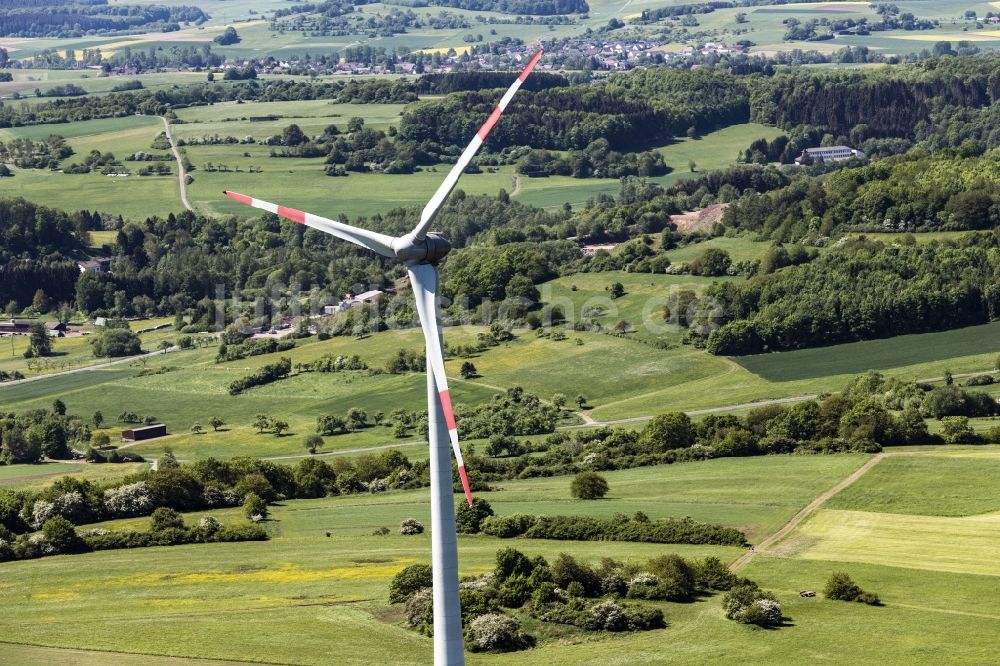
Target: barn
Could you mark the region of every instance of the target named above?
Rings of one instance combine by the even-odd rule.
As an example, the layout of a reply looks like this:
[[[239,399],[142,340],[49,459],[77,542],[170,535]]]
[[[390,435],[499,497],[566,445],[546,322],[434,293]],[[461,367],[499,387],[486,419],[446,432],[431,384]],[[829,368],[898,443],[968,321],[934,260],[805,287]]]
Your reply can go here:
[[[147,426],[126,430],[122,432],[122,439],[129,441],[141,441],[161,437],[167,435],[166,424],[153,424]]]

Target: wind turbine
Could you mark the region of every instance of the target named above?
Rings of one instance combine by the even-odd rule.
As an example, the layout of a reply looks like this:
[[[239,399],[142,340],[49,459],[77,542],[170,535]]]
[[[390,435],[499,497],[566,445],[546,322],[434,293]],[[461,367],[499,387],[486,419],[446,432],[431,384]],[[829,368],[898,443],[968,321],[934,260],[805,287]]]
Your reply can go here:
[[[420,220],[411,232],[401,237],[394,237],[355,227],[316,215],[229,191],[224,192],[230,198],[324,232],[369,249],[389,259],[406,264],[426,345],[432,529],[434,663],[443,666],[451,666],[465,664],[458,582],[458,563],[449,444],[455,456],[466,499],[472,505],[471,491],[458,439],[458,433],[445,371],[440,316],[438,264],[452,248],[447,240],[429,229],[444,202],[518,90],[534,68],[543,53],[540,49],[533,56],[474,137],[421,213]]]

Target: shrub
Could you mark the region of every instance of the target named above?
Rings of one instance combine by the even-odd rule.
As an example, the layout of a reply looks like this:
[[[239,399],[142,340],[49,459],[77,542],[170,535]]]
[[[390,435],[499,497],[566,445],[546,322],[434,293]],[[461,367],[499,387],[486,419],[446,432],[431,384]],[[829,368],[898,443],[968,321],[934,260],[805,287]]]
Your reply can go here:
[[[222,527],[221,523],[214,517],[210,515],[206,515],[200,519],[198,529],[206,535],[213,535],[219,531]]]
[[[552,565],[551,570],[552,579],[558,586],[571,592],[570,587],[573,583],[578,583],[581,590],[580,595],[593,596],[600,594],[600,579],[596,572],[588,565],[580,562],[567,553],[560,553]]]
[[[184,524],[182,516],[175,510],[165,507],[160,507],[153,511],[150,529],[153,533],[169,529],[184,529]]]
[[[497,551],[495,558],[496,566],[494,570],[494,574],[497,581],[502,583],[512,576],[528,576],[532,573],[533,565],[529,558],[519,551],[512,548],[505,548]]]
[[[277,493],[271,484],[263,474],[257,473],[252,473],[244,475],[235,486],[234,490],[239,497],[244,499],[252,493],[267,502],[274,502],[277,498]]]
[[[424,564],[414,564],[406,567],[396,574],[390,584],[389,603],[403,603],[419,590],[432,587],[433,581],[433,574],[431,566]]]
[[[845,601],[855,601],[875,606],[882,606],[881,601],[877,594],[866,592],[854,582],[848,574],[841,572],[834,572],[824,587],[824,596],[829,599]]]
[[[482,532],[489,535],[504,538],[509,538],[522,535],[535,523],[536,517],[525,514],[513,514],[506,516],[491,516],[482,521],[480,527]]]
[[[520,631],[520,626],[517,620],[501,614],[493,613],[477,617],[469,625],[466,631],[466,640],[470,651],[509,652],[527,648],[534,645],[534,639]]]
[[[593,605],[589,610],[597,626],[608,631],[623,631],[628,629],[628,619],[622,607],[612,600],[605,600]]]
[[[854,601],[863,591],[851,578],[848,574],[841,572],[834,572],[827,582],[824,589],[824,596],[828,599],[847,601]]]
[[[431,627],[433,623],[433,596],[431,587],[425,587],[416,591],[406,599],[405,612],[407,622],[409,626],[424,629]]]
[[[707,557],[695,567],[696,579],[697,585],[703,589],[710,590],[729,590],[739,581],[738,577],[730,571],[726,565],[719,559],[715,557]]]
[[[660,609],[638,605],[622,605],[628,624],[628,631],[640,631],[666,627],[665,623],[663,613]]]
[[[400,535],[417,535],[423,533],[424,527],[420,522],[413,518],[403,519],[400,525]]]
[[[56,553],[70,553],[79,549],[81,545],[81,541],[72,524],[65,518],[61,516],[54,516],[46,521],[43,526],[42,530],[45,540]]]
[[[508,608],[519,608],[531,598],[532,588],[528,578],[520,573],[509,577],[501,584],[497,591],[497,602],[501,605]]]
[[[466,503],[459,503],[456,512],[456,529],[458,533],[469,534],[480,533],[482,522],[494,514],[490,505],[486,500],[479,498],[475,498],[471,507]]]
[[[126,517],[144,515],[148,514],[154,506],[147,485],[144,481],[135,483],[111,488],[104,491],[104,508],[111,515],[117,517]]]
[[[243,504],[243,508],[245,517],[256,522],[265,519],[268,513],[267,504],[265,500],[255,493],[251,492],[244,497]]]
[[[762,590],[755,584],[748,581],[731,588],[723,597],[723,607],[726,617],[741,623],[762,626],[777,626],[781,621],[781,608],[773,594]]]
[[[604,478],[595,472],[589,471],[584,471],[576,475],[571,484],[571,495],[576,498],[589,500],[603,498],[607,493],[609,489],[607,482]]]

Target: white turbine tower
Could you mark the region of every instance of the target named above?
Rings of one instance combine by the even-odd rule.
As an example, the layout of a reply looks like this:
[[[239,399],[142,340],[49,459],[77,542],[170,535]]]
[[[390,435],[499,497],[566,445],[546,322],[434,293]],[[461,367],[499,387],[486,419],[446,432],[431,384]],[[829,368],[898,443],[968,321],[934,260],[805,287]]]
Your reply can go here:
[[[458,440],[458,433],[445,371],[440,316],[438,264],[452,248],[447,240],[429,229],[440,208],[520,87],[534,68],[543,53],[539,49],[512,84],[423,210],[419,222],[411,232],[401,237],[394,237],[358,228],[316,215],[278,205],[226,190],[225,195],[240,202],[275,214],[369,249],[387,258],[406,264],[426,345],[432,529],[434,663],[441,666],[464,665],[464,653],[458,583],[458,561],[449,444],[455,456],[466,499],[472,505],[471,491]]]

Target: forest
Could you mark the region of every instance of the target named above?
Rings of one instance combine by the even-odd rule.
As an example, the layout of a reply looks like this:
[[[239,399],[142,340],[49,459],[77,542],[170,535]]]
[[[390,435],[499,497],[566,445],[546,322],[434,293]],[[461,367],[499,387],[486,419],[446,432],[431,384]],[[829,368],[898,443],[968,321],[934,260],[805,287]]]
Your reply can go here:
[[[522,146],[553,150],[583,149],[598,139],[605,139],[614,151],[636,151],[659,145],[674,137],[697,134],[722,126],[746,122],[750,114],[746,80],[720,71],[706,69],[691,71],[659,68],[613,77],[598,84],[551,88],[535,92],[524,91],[517,96],[504,114],[508,121],[497,126],[484,145],[486,150],[497,151],[505,147]],[[398,131],[402,138],[419,142],[430,141],[459,153],[492,109],[496,101],[494,92],[469,91],[451,95],[443,99],[413,106],[405,112]]]
[[[40,2],[15,0],[4,4],[4,11],[0,16],[0,36],[8,37],[55,38],[79,37],[85,35],[101,35],[143,30],[167,32],[180,29],[180,23],[201,24],[210,17],[197,6],[176,5],[172,6],[111,4],[104,0],[44,0]]]
[[[713,354],[738,355],[799,348],[953,328],[1000,319],[1000,267],[995,260],[1000,246],[1000,233],[994,232],[970,234],[955,241],[937,241],[919,246],[913,241],[890,245],[865,239],[850,240],[807,264],[785,268],[775,273],[755,276],[743,283],[715,283],[707,293],[718,301],[728,321],[708,336],[707,349]]]

